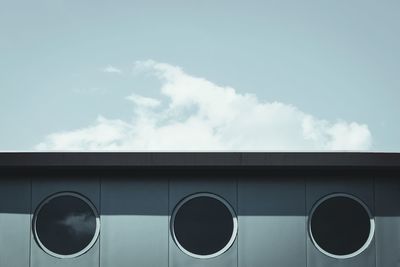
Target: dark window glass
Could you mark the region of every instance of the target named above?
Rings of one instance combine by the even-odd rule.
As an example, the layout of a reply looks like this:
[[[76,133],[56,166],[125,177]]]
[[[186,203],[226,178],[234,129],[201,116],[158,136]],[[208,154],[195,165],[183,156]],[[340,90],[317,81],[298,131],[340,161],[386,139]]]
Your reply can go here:
[[[61,255],[70,255],[78,253],[87,247],[95,236],[97,224],[96,215],[91,206],[82,199],[71,195],[62,195],[53,198],[41,206],[41,207],[36,216],[36,234],[43,246],[52,252]]]
[[[352,254],[362,248],[367,241],[370,234],[371,227],[370,222],[370,217],[367,211],[361,203],[349,197],[341,196],[337,196],[335,197],[329,198],[318,205],[312,215],[311,222],[311,232],[314,240],[321,249],[331,254],[340,256]]]
[[[232,237],[234,227],[232,213],[225,204],[216,198],[205,196],[199,196],[189,200],[182,205],[176,213],[173,226],[175,237],[182,247],[189,252],[198,255],[210,255],[218,252],[226,246]]]

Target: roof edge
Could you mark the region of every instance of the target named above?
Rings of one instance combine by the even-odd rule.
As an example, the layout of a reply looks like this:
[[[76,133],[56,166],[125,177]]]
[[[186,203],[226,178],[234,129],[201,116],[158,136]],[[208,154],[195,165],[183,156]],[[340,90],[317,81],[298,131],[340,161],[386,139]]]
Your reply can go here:
[[[400,168],[400,153],[362,152],[0,152],[0,169],[9,168],[23,168],[60,167],[64,168],[77,167],[91,168],[94,167],[111,168],[160,167],[261,167],[265,168],[298,167],[330,167],[353,168]]]

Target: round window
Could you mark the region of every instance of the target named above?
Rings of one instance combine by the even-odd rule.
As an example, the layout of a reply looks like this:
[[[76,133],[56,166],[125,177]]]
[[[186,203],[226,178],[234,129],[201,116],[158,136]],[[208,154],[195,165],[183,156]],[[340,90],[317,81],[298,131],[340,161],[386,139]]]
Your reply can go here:
[[[309,230],[311,238],[315,246],[323,253],[331,257],[338,258],[349,258],[357,255],[367,248],[373,238],[374,230],[374,221],[366,205],[359,199],[347,194],[334,194],[325,197],[316,203],[311,213],[309,221]]]
[[[237,230],[237,219],[233,209],[225,200],[218,196],[207,193],[199,193],[186,198],[176,206],[171,219],[171,230],[176,244],[183,252],[193,257],[200,258],[210,258],[220,255],[230,248],[236,238]]]
[[[100,223],[98,214],[93,204],[86,198],[78,194],[69,192],[63,192],[51,196],[46,199],[40,204],[35,213],[33,225],[35,238],[41,248],[50,255],[61,258],[70,258],[79,256],[89,250],[96,241],[99,234]]]

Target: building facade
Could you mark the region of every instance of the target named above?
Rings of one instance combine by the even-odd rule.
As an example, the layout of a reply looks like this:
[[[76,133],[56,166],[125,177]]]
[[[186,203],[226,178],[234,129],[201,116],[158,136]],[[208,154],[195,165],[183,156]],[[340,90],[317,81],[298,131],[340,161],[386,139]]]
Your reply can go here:
[[[189,267],[193,266],[236,267],[310,267],[325,266],[394,267],[400,264],[400,154],[392,153],[0,153],[0,267],[61,267],[65,266],[106,267]]]

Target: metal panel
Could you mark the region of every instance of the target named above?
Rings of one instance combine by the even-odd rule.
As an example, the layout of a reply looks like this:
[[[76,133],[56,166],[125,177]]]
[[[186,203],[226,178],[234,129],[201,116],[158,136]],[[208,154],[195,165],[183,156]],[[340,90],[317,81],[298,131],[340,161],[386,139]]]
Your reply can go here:
[[[239,267],[263,267],[267,266],[296,267],[306,266],[306,248],[305,201],[305,184],[304,179],[267,178],[269,179],[243,179],[239,181],[238,191],[239,219]]]
[[[130,267],[134,266],[147,267],[157,267],[168,266],[168,181],[151,178],[136,178],[125,179],[121,178],[105,179],[102,182],[101,204],[102,212],[101,218],[102,222],[101,245],[101,267]]]
[[[83,195],[91,201],[98,211],[100,211],[100,184],[99,179],[95,178],[73,177],[62,177],[37,178],[33,179],[32,184],[32,211],[34,211],[42,201],[50,195],[60,192],[66,192],[66,191],[79,193]],[[99,240],[94,244],[92,248],[83,255],[73,258],[62,259],[51,256],[42,250],[35,240],[34,236],[32,234],[31,243],[31,267],[72,267],[70,266],[79,267],[99,267]]]
[[[376,239],[377,267],[400,266],[400,204],[400,183],[398,179],[384,178],[386,179],[377,178],[375,187],[376,215]]]
[[[213,193],[225,199],[230,204],[237,215],[237,183],[235,179],[220,179],[210,176],[202,178],[195,178],[173,179],[170,183],[170,189],[169,214],[171,215],[176,205],[183,199],[189,195],[201,192]],[[175,243],[170,232],[169,237],[169,266],[178,267],[205,267],[203,266],[212,267],[232,267],[237,266],[237,238],[231,247],[223,254],[213,258],[203,259],[194,258],[181,251]]]
[[[29,266],[30,248],[31,211],[30,205],[31,197],[31,185],[29,179],[15,178],[8,178],[0,177],[0,266],[4,267]]]
[[[324,196],[334,193],[345,193],[353,195],[360,199],[367,205],[373,216],[374,216],[374,192],[373,179],[366,177],[317,177],[306,180],[306,193],[307,215],[309,215],[315,203]],[[375,240],[373,239],[369,246],[360,254],[351,258],[345,259],[339,259],[327,256],[318,250],[313,244],[308,233],[307,238],[307,267],[318,267],[322,266],[327,267],[335,266],[346,267],[375,267],[376,254],[375,251]]]

